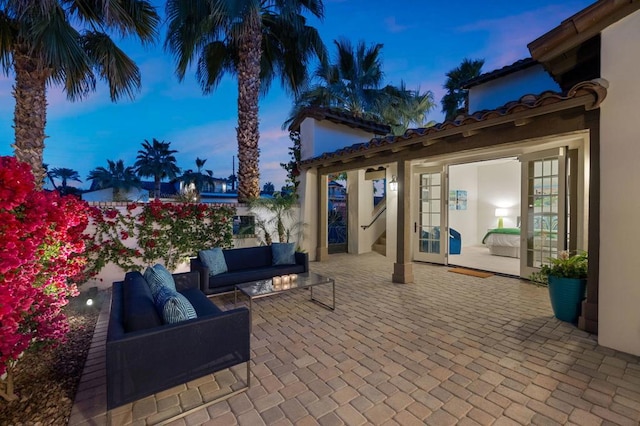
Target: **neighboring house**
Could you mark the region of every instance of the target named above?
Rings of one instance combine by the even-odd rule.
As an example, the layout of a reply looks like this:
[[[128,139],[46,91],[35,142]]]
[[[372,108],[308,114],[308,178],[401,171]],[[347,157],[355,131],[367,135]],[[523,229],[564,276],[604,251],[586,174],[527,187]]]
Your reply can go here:
[[[81,194],[82,199],[89,202],[110,202],[114,201],[113,192],[113,188],[105,188],[101,189],[88,191]],[[123,199],[138,202],[149,202],[149,191],[144,189],[132,188],[132,189],[122,194]]]
[[[402,136],[356,138],[360,120],[335,113],[302,112],[291,128],[300,131],[302,147],[301,216],[310,229],[302,247],[320,262],[329,255],[327,234],[329,175],[347,172],[348,226],[349,253],[368,252],[381,231],[386,231],[386,254],[396,260],[391,275],[393,282],[412,283],[414,261],[449,264],[447,229],[463,227],[462,240],[478,244],[488,228],[496,228],[496,216],[513,228],[521,227],[515,255],[516,276],[528,277],[546,259],[564,249],[588,251],[590,260],[587,293],[578,326],[596,334],[602,345],[640,356],[640,271],[634,246],[640,197],[631,197],[640,182],[640,127],[637,123],[640,85],[640,1],[599,0],[528,45],[532,57],[477,78],[467,84],[471,114],[427,128],[409,130]],[[398,191],[387,191],[385,225],[362,229],[374,217],[367,171],[383,169],[387,183],[397,177]]]
[[[180,190],[181,184],[177,182],[160,182],[160,200],[172,199],[178,195]],[[141,181],[141,188],[149,192],[149,196],[152,200],[154,198],[155,190],[155,182],[151,181]]]
[[[237,202],[237,194],[226,194],[227,184],[227,179],[214,178],[213,183],[206,183],[201,194],[201,198],[202,202]],[[154,198],[155,188],[155,183],[151,181],[142,181],[140,189],[133,189],[129,191],[124,195],[127,200],[141,202],[146,202]],[[164,201],[172,201],[177,197],[186,185],[182,182],[176,180],[171,182],[161,182],[160,199]],[[112,188],[105,188],[97,190],[93,189],[82,194],[82,198],[87,201],[113,201],[113,192]]]

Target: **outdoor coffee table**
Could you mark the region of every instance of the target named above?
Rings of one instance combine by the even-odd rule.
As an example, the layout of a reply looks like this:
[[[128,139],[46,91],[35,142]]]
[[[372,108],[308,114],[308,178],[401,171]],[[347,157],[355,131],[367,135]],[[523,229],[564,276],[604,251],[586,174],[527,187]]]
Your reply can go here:
[[[292,281],[290,280],[288,284],[284,283],[279,286],[274,286],[274,279],[261,280],[238,284],[234,288],[234,303],[237,304],[238,296],[238,291],[247,296],[249,300],[250,315],[252,316],[252,305],[254,299],[270,296],[302,288],[310,288],[310,300],[330,310],[335,310],[335,280],[312,272],[298,274],[296,279]],[[314,298],[313,290],[314,286],[331,284],[332,288],[332,300],[330,305]]]

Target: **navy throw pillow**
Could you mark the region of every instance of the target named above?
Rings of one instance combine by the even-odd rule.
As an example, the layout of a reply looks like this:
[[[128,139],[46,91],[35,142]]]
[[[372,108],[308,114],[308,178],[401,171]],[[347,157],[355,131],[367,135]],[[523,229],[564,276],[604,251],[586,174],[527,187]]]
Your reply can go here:
[[[291,265],[296,263],[295,258],[295,247],[294,243],[274,243],[271,245],[272,251],[272,261],[273,265]]]
[[[209,268],[209,275],[212,276],[227,272],[228,270],[225,258],[221,248],[215,248],[208,250],[203,250],[198,253],[199,257],[206,267]]]
[[[181,294],[166,287],[161,287],[158,292],[155,302],[157,311],[162,318],[165,324],[172,324],[198,317],[191,303]]]

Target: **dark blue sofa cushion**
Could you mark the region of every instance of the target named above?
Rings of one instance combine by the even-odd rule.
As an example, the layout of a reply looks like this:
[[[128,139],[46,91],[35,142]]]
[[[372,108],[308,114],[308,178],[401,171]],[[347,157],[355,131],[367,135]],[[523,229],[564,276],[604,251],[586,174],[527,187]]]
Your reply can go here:
[[[229,272],[248,269],[268,267],[272,267],[272,252],[270,246],[260,246],[258,247],[239,248],[237,249],[223,250],[227,266]]]
[[[126,274],[123,286],[123,319],[125,331],[129,332],[161,326],[163,323],[156,310],[153,298],[150,289],[141,273],[136,271]]]
[[[211,277],[209,283],[209,287],[213,289],[219,290],[223,287],[229,287],[226,291],[233,290],[236,284],[259,280],[269,279],[273,277],[286,274],[301,273],[305,272],[303,265],[281,265],[277,266],[272,266],[264,268],[255,268],[242,270],[235,272],[229,272]]]
[[[218,314],[222,312],[213,302],[204,295],[200,289],[191,288],[181,292],[184,297],[187,298],[195,310],[198,317]]]

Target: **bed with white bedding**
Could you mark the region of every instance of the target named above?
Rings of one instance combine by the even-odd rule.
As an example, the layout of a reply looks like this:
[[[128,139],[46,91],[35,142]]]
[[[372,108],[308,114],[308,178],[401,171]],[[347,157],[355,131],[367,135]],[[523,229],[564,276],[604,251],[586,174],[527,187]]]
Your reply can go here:
[[[520,256],[520,228],[497,228],[489,230],[481,242],[486,245],[492,255],[519,258]]]

